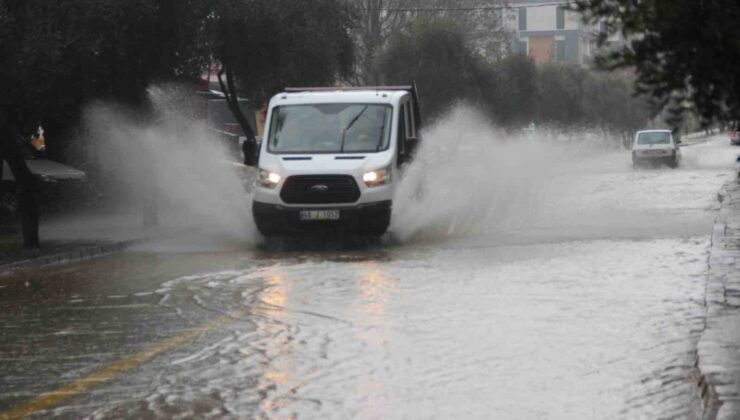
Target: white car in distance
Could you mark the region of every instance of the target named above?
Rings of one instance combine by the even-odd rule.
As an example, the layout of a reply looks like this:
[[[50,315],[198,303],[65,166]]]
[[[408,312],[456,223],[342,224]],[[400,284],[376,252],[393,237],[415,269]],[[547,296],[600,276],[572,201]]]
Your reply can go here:
[[[636,132],[632,149],[632,157],[633,167],[636,168],[645,164],[649,164],[653,166],[666,165],[672,168],[676,168],[679,164],[681,159],[680,142],[674,138],[670,130],[658,129],[654,130],[643,130]]]

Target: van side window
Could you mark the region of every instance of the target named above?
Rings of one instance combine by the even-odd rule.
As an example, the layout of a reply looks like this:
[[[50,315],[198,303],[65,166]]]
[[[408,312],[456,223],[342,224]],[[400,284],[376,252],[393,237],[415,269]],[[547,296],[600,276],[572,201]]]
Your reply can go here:
[[[406,138],[412,137],[411,131],[412,129],[412,123],[410,122],[411,118],[410,111],[410,102],[407,102],[403,105],[405,117],[405,127],[406,129],[405,134]]]
[[[405,153],[407,125],[406,122],[407,117],[406,108],[406,104],[405,104],[399,108],[398,131],[398,138],[397,136],[398,146],[397,148],[398,152],[398,160],[399,166]]]
[[[408,134],[409,132],[409,137],[417,137],[417,133],[416,130],[417,130],[415,118],[414,107],[413,107],[411,102],[407,102],[406,106],[407,106],[409,118],[408,116],[409,126],[409,127]]]

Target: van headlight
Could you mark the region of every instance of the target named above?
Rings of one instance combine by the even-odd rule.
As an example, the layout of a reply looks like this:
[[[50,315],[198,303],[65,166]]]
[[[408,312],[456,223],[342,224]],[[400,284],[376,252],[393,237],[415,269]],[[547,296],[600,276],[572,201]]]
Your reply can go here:
[[[262,169],[259,169],[258,174],[258,181],[260,186],[271,189],[275,188],[278,185],[282,178],[279,174]]]
[[[388,184],[391,178],[391,167],[389,166],[387,167],[371,171],[364,173],[362,178],[364,183],[369,187],[373,187]]]

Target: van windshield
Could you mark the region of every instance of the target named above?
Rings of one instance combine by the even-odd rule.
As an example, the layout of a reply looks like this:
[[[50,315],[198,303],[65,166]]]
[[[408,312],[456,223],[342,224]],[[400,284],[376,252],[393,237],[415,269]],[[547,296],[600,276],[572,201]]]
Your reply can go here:
[[[638,144],[643,145],[668,144],[670,144],[670,132],[646,132],[638,134]]]
[[[273,109],[271,119],[268,142],[268,150],[273,153],[365,153],[381,151],[388,148],[390,138],[392,110],[390,105],[370,104],[343,104],[316,104],[280,106]]]

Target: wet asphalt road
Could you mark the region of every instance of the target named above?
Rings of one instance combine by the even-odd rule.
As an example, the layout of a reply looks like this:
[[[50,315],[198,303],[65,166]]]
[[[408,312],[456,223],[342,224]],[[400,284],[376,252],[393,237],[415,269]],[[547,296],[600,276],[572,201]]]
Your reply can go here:
[[[481,235],[429,235],[417,240],[376,243],[268,243],[257,247],[233,243],[181,249],[177,243],[198,241],[184,236],[112,256],[66,266],[20,271],[0,278],[0,415],[76,418],[353,418],[695,418],[695,391],[691,376],[696,340],[703,326],[706,255],[718,188],[731,174],[724,157],[733,152],[724,140],[685,149],[682,168],[633,171],[624,152],[609,152],[552,180],[561,193],[539,204],[548,211],[531,215],[524,224],[485,225]]]

